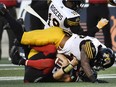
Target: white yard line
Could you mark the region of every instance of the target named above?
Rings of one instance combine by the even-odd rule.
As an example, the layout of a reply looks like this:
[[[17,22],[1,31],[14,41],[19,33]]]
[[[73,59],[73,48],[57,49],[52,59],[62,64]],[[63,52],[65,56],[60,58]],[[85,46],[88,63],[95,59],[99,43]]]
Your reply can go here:
[[[17,66],[19,65],[9,64],[0,64],[0,66],[5,66],[3,67],[8,66]]]
[[[0,68],[2,65],[3,67],[8,66],[17,66],[19,65],[9,64],[0,64]],[[115,67],[116,67],[116,63],[112,66]]]
[[[114,64],[113,67],[116,67],[116,64]]]
[[[24,77],[22,76],[13,76],[11,77],[0,77],[0,81],[9,80],[23,80]]]
[[[24,77],[22,76],[10,76],[8,77],[0,77],[0,81],[11,80],[23,80]],[[116,78],[116,74],[100,74],[102,75],[98,75],[98,79],[109,78]]]
[[[24,68],[0,68],[0,70],[24,70]]]
[[[98,74],[98,78],[116,78],[116,74],[100,74],[99,76]]]
[[[9,80],[23,80],[24,77],[22,76],[10,76],[8,77],[0,77],[0,81]],[[116,78],[116,74],[102,74],[98,75],[99,80],[100,79],[105,78]],[[19,68],[1,68],[0,70],[22,70],[25,69],[21,67],[21,69],[19,65]],[[11,66],[16,66],[18,65],[8,64],[0,64],[0,67]],[[112,66],[115,67],[116,67],[116,63]]]

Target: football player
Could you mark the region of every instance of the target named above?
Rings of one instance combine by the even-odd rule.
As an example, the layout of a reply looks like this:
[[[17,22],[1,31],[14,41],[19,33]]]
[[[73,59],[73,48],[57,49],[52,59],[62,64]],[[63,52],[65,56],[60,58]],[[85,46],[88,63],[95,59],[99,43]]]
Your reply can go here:
[[[27,57],[26,55],[24,59],[22,56],[21,57],[18,49],[19,47],[15,45],[14,45],[12,49],[10,54],[11,60],[12,63],[16,65],[24,65],[25,67],[24,82],[25,83],[41,82],[50,81],[48,78],[46,78],[51,72],[55,65],[56,51],[56,49],[54,45],[50,44],[49,45],[38,47],[35,46],[30,48],[30,47],[28,48],[23,47],[23,48],[26,52],[30,49],[30,52],[29,50]],[[52,78],[53,78],[51,74],[49,77]],[[38,51],[34,51],[35,48]]]
[[[101,43],[95,38],[87,36],[79,35],[73,33],[71,36],[67,36],[64,32],[62,28],[56,27],[51,27],[44,30],[36,30],[27,32],[21,31],[23,30],[21,25],[14,19],[10,16],[7,10],[2,3],[0,6],[0,14],[4,17],[5,17],[7,21],[8,21],[11,28],[16,36],[16,37],[20,44],[27,45],[42,46],[50,44],[54,44],[58,51],[58,53],[64,53],[62,54],[70,56],[72,55],[76,58],[78,62],[77,63],[80,61],[81,62],[81,66],[83,69],[83,70],[87,76],[90,80],[92,82],[96,82],[97,80],[93,74],[93,73],[90,66],[89,62],[93,60],[99,60],[94,62],[99,63],[100,60],[103,60],[100,63],[101,64],[103,68],[107,68],[112,66],[114,63],[115,58],[114,55],[113,51]],[[69,71],[69,70],[73,69],[73,65],[71,64],[67,65],[69,66],[64,67],[61,69],[63,72],[64,73],[68,73]],[[102,27],[105,25],[104,22],[105,21],[100,21],[99,26]],[[36,49],[35,48],[33,52],[35,53]],[[62,73],[62,72],[59,72],[59,74]]]
[[[51,82],[67,82],[76,81],[77,76],[72,74],[74,73],[73,70],[72,66],[75,67],[76,67],[77,63],[77,59],[75,58],[71,59],[73,60],[68,60],[68,58],[67,58],[62,54],[57,54],[56,57],[53,58],[53,57],[42,55],[46,52],[43,52],[43,54],[40,50],[41,46],[40,48],[39,47],[35,49],[40,49],[38,51],[41,52],[41,53],[37,53],[38,57],[33,56],[28,59],[25,59],[20,56],[17,49],[12,49],[12,52],[14,53],[11,53],[12,63],[18,65],[22,65],[26,66],[26,70],[24,78],[24,82],[29,82],[27,83],[34,82],[46,82],[44,81]],[[63,68],[64,68],[68,66],[69,64],[71,69],[67,68],[63,71],[62,67]],[[43,45],[43,48],[47,48],[49,47],[44,47]],[[64,73],[64,71],[67,71],[67,73]],[[51,48],[52,50],[52,46],[51,44]],[[46,45],[49,46],[50,48],[50,45]],[[50,53],[49,54],[50,56]]]
[[[73,33],[85,35],[92,36],[101,29],[103,28],[101,27],[94,27],[92,32],[87,31],[83,31],[83,30],[80,25],[80,16],[79,11],[84,7],[85,1],[86,0],[50,0],[49,3],[48,19],[47,22],[49,26],[56,26],[60,27],[65,30],[73,32]],[[47,28],[47,26],[44,27]]]

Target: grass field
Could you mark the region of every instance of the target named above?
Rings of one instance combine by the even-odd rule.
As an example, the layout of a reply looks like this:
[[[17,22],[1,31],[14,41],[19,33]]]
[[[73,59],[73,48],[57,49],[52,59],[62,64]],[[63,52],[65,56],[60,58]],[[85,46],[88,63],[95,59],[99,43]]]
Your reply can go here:
[[[94,83],[96,84],[91,83],[81,82],[82,81],[77,82],[63,83],[65,82],[59,83],[34,83],[24,84],[23,81],[24,71],[24,67],[22,66],[13,66],[8,60],[4,58],[4,60],[3,58],[0,62],[0,87],[116,87],[116,67],[112,67],[104,71],[100,71],[98,75],[98,78],[102,80],[108,81],[110,83]]]

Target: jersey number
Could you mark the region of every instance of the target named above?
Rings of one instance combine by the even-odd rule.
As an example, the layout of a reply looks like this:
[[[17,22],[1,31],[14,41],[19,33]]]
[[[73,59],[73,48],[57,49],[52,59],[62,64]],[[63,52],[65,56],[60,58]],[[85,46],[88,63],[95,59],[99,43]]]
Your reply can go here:
[[[53,22],[53,26],[58,26],[59,28],[59,21],[58,23],[57,19],[53,18],[53,20],[51,20],[51,15],[53,14],[49,13],[48,16],[48,25],[51,26],[50,23],[51,22]]]

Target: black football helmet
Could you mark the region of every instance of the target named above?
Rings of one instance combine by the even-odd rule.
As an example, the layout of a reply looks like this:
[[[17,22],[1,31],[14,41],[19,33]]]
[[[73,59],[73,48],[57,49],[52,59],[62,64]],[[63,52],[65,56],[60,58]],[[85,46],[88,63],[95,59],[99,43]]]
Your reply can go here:
[[[63,4],[67,7],[78,12],[79,10],[83,8],[85,4],[85,0],[63,0]]]
[[[94,62],[95,66],[103,69],[111,67],[113,65],[115,61],[115,56],[113,51],[109,48],[100,48],[97,56]]]

